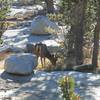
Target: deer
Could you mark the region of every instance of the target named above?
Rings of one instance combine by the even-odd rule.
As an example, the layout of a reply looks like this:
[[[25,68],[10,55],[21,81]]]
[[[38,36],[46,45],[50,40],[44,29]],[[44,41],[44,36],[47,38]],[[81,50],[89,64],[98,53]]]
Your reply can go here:
[[[41,42],[35,44],[35,45],[32,46],[32,44],[30,45],[30,51],[32,51],[32,53],[34,53],[37,56],[38,60],[40,56],[41,63],[43,69],[44,66],[45,65],[45,60],[46,58],[49,59],[49,61],[51,62],[52,65],[56,66],[56,62],[58,58],[57,56],[57,54],[51,54],[50,51],[48,50],[48,48],[46,44],[44,44]],[[33,50],[33,51],[32,50]]]
[[[49,60],[52,64],[53,65],[55,66],[56,64],[57,58],[56,54],[51,54],[46,45],[47,44],[44,44],[40,42],[40,43],[35,44],[33,52],[35,52],[33,53],[37,55],[37,58],[41,57],[40,58],[42,66],[43,68],[45,64],[45,60],[46,58],[49,59]]]

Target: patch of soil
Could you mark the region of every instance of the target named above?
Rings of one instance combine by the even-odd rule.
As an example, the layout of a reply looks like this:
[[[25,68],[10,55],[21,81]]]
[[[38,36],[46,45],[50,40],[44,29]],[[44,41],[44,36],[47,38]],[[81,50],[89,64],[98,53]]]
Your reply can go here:
[[[0,61],[0,70],[3,70],[4,68],[4,60]]]
[[[0,53],[0,70],[4,69],[4,64],[5,58],[12,54],[12,52],[4,52]]]

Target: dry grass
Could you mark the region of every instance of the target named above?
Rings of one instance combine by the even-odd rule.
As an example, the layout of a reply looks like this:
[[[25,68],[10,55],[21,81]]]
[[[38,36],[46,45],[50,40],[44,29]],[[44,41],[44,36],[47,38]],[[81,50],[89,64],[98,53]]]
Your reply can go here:
[[[0,70],[4,69],[4,64],[5,58],[12,54],[11,52],[4,52],[0,53]]]
[[[0,61],[0,70],[3,70],[4,68],[4,60],[2,61]]]
[[[48,69],[48,71],[51,69],[52,65],[48,59],[46,59],[45,64],[42,68],[42,65],[40,60],[39,58],[38,63],[37,70],[44,70]]]
[[[42,69],[42,67],[40,59],[39,58],[38,62],[37,70],[42,70],[49,71],[58,70],[62,70],[63,69],[62,66],[64,64],[64,60],[61,56],[61,59],[59,56],[59,59],[57,61],[57,65],[55,66],[54,67],[48,59],[46,59],[45,65]],[[0,53],[0,70],[3,69],[4,69],[4,61],[6,57],[12,54],[11,52],[2,52],[4,53]],[[84,60],[84,64],[91,64],[91,58],[85,58]],[[99,57],[98,64],[100,68],[100,52],[99,54]]]
[[[64,63],[64,59],[58,58],[56,66],[52,65],[50,61],[47,59],[46,60],[44,67],[42,69],[41,61],[39,59],[38,62],[37,70],[41,70],[48,71],[48,72],[56,70],[56,71],[61,70],[62,70],[62,66]]]
[[[88,58],[90,57],[86,58],[84,58],[84,64],[91,64],[92,62],[92,57]],[[98,63],[99,69],[100,67],[100,51],[99,52]],[[91,55],[92,55],[92,54],[91,53]]]
[[[11,54],[13,53],[10,52],[4,52],[0,53],[0,61],[4,60],[5,58]]]

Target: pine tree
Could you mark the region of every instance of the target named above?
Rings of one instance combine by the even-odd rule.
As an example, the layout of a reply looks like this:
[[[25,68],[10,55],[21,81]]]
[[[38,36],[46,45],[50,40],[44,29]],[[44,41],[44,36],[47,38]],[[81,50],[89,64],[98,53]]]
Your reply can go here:
[[[65,24],[70,26],[71,27],[69,32],[65,35],[65,44],[66,60],[65,58],[66,67],[70,68],[75,65],[79,65],[83,63],[83,38],[84,32],[85,34],[84,28],[85,22],[84,24],[85,18],[85,13],[87,4],[87,0],[63,0],[63,4],[64,10],[63,9],[64,14]]]
[[[96,16],[97,14],[96,19],[96,24],[94,32],[94,44],[93,51],[92,62],[93,66],[98,67],[98,59],[99,49],[99,45],[100,31],[100,0],[97,0],[98,4],[97,2],[98,6],[97,4],[97,12]]]
[[[6,19],[7,14],[9,11],[10,4],[12,0],[0,0],[0,38],[1,36],[4,31],[4,30]]]

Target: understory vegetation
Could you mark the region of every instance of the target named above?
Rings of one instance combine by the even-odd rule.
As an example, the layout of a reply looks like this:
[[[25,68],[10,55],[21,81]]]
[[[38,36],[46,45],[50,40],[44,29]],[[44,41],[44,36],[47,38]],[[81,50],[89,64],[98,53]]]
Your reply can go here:
[[[65,76],[61,78],[60,78],[58,82],[59,83],[60,91],[59,89],[61,97],[65,100],[81,100],[79,95],[78,95],[74,92],[75,90],[75,82],[74,78],[73,78],[69,76]]]

